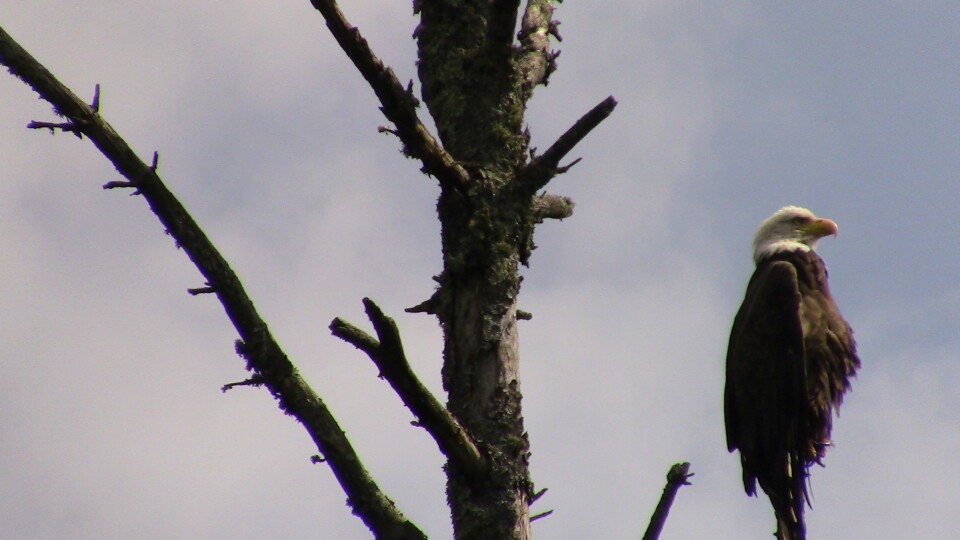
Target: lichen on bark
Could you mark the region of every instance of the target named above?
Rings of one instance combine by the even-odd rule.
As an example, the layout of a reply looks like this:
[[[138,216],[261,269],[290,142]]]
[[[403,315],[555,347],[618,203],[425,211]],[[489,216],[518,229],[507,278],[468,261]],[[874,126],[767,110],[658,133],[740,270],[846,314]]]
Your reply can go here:
[[[448,494],[456,538],[528,538],[530,533],[528,504],[533,488],[528,469],[529,444],[523,425],[519,376],[519,339],[517,333],[516,302],[520,287],[519,267],[532,250],[533,194],[519,187],[516,181],[529,156],[529,136],[524,127],[524,111],[531,93],[518,67],[522,55],[530,54],[511,41],[491,39],[500,31],[487,25],[504,23],[492,17],[491,2],[422,1],[415,5],[421,19],[415,35],[418,43],[418,71],[422,87],[422,98],[432,116],[445,149],[470,173],[468,186],[443,186],[438,203],[444,262],[435,310],[445,335],[443,379],[451,412],[469,429],[490,464],[489,474],[479,481],[460,474],[452,462],[448,467]]]

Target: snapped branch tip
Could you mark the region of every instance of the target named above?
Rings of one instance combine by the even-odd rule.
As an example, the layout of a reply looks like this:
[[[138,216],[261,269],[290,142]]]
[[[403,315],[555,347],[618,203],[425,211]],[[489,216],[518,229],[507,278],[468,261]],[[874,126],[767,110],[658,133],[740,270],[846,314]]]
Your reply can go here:
[[[265,381],[263,377],[259,375],[255,375],[245,380],[232,383],[228,383],[221,387],[221,392],[225,393],[230,390],[236,387],[245,386],[259,387],[263,385]]]
[[[111,181],[104,184],[102,188],[107,190],[111,189],[126,188],[136,188],[137,186],[133,182],[125,181]]]
[[[195,296],[205,294],[215,293],[217,291],[214,287],[207,285],[207,286],[195,288],[190,288],[186,290],[190,295]]]
[[[99,113],[100,103],[100,84],[96,82],[95,86],[93,99],[90,106],[94,113]]]
[[[661,533],[677,493],[683,485],[689,485],[688,479],[693,475],[689,471],[690,465],[689,461],[673,464],[667,474],[667,482],[657,506],[655,509],[642,540],[657,540]]]
[[[342,328],[348,323],[339,317],[335,317],[328,326],[328,328],[335,336],[338,329]]]
[[[689,472],[691,464],[688,462],[682,462],[673,465],[667,475],[667,481],[672,484],[679,485],[691,485],[688,479],[695,475]]]
[[[400,135],[398,131],[394,129],[392,129],[386,126],[378,126],[377,131],[382,134],[387,134],[395,136],[400,137]]]

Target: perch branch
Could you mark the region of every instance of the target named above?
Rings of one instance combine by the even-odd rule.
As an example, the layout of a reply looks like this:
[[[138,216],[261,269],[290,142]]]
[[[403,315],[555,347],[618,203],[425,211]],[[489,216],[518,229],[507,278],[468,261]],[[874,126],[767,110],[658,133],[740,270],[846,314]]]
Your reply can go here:
[[[526,167],[520,177],[524,183],[526,188],[534,192],[542,188],[556,175],[565,172],[579,160],[575,161],[569,165],[560,167],[559,162],[596,127],[611,114],[618,103],[613,97],[609,96],[580,118],[551,146],[541,155],[534,158]]]
[[[143,162],[113,128],[89,105],[83,102],[0,28],[0,62],[53,105],[56,112],[91,140],[124,177],[139,189],[152,210],[212,287],[241,338],[243,344],[238,349],[254,373],[252,380],[261,378],[284,411],[296,417],[308,432],[323,455],[328,459],[331,469],[346,493],[353,510],[378,537],[403,538],[426,538],[423,534],[396,509],[393,502],[383,494],[361,462],[345,434],[321,399],[306,383],[274,339],[233,270],[178,200],[165,186],[156,172],[156,154],[152,166]]]
[[[357,28],[350,25],[334,0],[311,0],[312,5],[322,14],[332,35],[376,94],[381,104],[381,111],[396,127],[396,133],[403,143],[406,153],[422,162],[424,172],[437,178],[442,185],[463,186],[469,181],[469,175],[446,151],[430,133],[416,114],[417,101],[410,90],[404,88],[392,70],[379,60]]]
[[[670,508],[680,487],[691,484],[688,480],[694,473],[689,473],[690,463],[685,462],[674,464],[667,474],[667,482],[660,500],[656,508],[642,540],[657,540],[659,537],[669,513]]]
[[[394,320],[389,317],[370,299],[363,298],[365,309],[379,340],[340,318],[335,318],[329,327],[333,335],[353,345],[367,354],[380,371],[380,376],[387,381],[417,418],[417,424],[423,426],[435,440],[442,453],[470,475],[479,476],[487,470],[485,460],[465,430],[447,410],[416,377],[405,355],[398,328]]]

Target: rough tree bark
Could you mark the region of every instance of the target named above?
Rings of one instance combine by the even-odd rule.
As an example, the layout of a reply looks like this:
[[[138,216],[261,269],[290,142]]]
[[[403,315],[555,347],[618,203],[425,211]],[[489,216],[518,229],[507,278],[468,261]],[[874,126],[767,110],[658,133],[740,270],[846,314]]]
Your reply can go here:
[[[438,277],[439,287],[426,310],[436,314],[444,330],[443,385],[448,394],[448,407],[481,448],[489,467],[484,476],[471,476],[454,461],[448,462],[448,496],[456,538],[531,538],[529,505],[534,494],[528,468],[529,444],[521,410],[519,339],[517,329],[517,298],[520,288],[519,264],[526,264],[533,246],[535,194],[556,171],[556,163],[536,173],[528,169],[529,135],[524,129],[524,111],[535,86],[545,82],[553,68],[555,55],[549,48],[549,36],[555,33],[551,1],[528,1],[517,43],[513,40],[519,1],[421,2],[415,4],[422,21],[416,31],[422,97],[436,123],[443,146],[469,174],[464,184],[441,183],[438,211],[442,226],[443,271]],[[609,100],[607,115],[615,103]]]
[[[536,86],[546,84],[558,54],[550,49],[551,36],[559,38],[551,0],[528,0],[522,10],[520,0],[417,0],[413,6],[421,21],[416,30],[421,95],[437,128],[438,142],[417,115],[418,100],[377,57],[333,0],[311,0],[336,40],[377,95],[382,110],[407,155],[422,162],[422,171],[438,180],[442,191],[436,208],[442,225],[443,267],[434,296],[407,311],[434,314],[444,332],[443,384],[449,398],[445,407],[418,381],[406,360],[397,326],[371,300],[363,300],[377,337],[337,318],[331,325],[332,333],[367,353],[447,458],[447,493],[457,539],[530,539],[530,505],[537,497],[528,469],[529,443],[521,412],[520,363],[517,320],[530,317],[517,309],[521,266],[529,263],[535,224],[572,215],[572,200],[540,192],[552,178],[576,163],[560,164],[575,145],[612,112],[617,102],[610,96],[580,118],[541,155],[531,150],[524,122],[525,107]],[[92,105],[84,104],[0,29],[0,61],[48,100],[67,121],[62,123],[35,122],[31,127],[63,130],[89,137],[127,179],[103,187],[133,189],[143,197],[205,277],[207,284],[191,293],[216,293],[241,337],[237,347],[254,376],[238,385],[266,385],[284,410],[303,423],[348,496],[348,502],[378,538],[423,538],[423,533],[406,519],[367,473],[325,404],[303,381],[253,307],[236,275],[158,176],[156,155],[151,166],[141,161],[98,113],[96,99]],[[659,514],[661,527],[672,495]]]

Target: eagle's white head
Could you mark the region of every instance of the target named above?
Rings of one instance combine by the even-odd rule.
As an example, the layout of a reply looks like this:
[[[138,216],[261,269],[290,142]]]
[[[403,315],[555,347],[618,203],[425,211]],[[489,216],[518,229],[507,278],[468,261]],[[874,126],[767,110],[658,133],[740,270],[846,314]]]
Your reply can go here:
[[[760,225],[754,239],[754,260],[756,264],[766,257],[782,251],[809,251],[814,248],[819,239],[828,235],[837,235],[838,229],[836,222],[826,218],[819,218],[806,208],[794,206],[785,206],[777,211]]]

